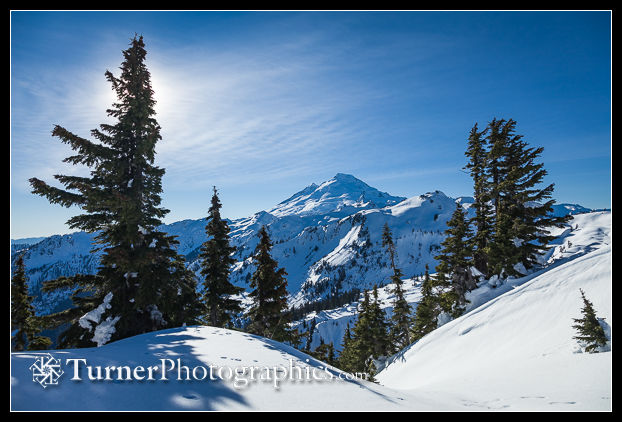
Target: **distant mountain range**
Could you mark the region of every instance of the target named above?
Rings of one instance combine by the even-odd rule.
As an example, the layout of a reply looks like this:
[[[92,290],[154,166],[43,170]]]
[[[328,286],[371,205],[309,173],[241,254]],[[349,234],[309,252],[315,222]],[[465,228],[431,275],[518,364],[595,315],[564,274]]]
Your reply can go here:
[[[468,211],[474,199],[469,197],[450,198],[440,191],[436,191],[409,198],[394,196],[376,189],[351,175],[339,173],[321,184],[311,184],[269,210],[258,212],[249,217],[229,221],[232,244],[237,247],[231,281],[245,288],[254,268],[251,257],[258,240],[257,233],[263,225],[267,227],[274,245],[273,255],[286,270],[291,304],[297,306],[350,290],[371,288],[374,284],[383,285],[389,282],[390,273],[381,239],[382,227],[386,222],[392,230],[397,247],[398,265],[407,277],[423,274],[426,263],[433,268],[447,222],[458,202]],[[68,291],[43,295],[40,290],[43,281],[79,273],[95,273],[100,254],[91,253],[93,234],[78,232],[47,237],[10,240],[13,259],[23,252],[29,280],[30,292],[35,298],[34,303],[38,313],[44,314],[68,307]],[[201,244],[206,240],[205,227],[206,220],[185,220],[161,226],[160,229],[179,238],[178,251],[186,257],[190,267],[198,273],[199,265],[197,258]],[[576,214],[593,211],[577,204],[559,204],[554,206],[554,215]]]

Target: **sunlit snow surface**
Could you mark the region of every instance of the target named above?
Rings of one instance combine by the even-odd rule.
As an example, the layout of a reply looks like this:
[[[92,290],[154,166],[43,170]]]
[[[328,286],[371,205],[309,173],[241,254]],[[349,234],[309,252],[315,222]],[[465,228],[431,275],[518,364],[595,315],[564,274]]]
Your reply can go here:
[[[236,390],[230,381],[94,381],[71,382],[72,369],[67,367],[58,385],[43,387],[33,381],[30,367],[39,353],[13,353],[11,360],[11,409],[16,410],[396,410],[611,410],[611,352],[595,354],[578,353],[577,343],[573,339],[572,318],[581,317],[580,287],[593,303],[598,315],[611,324],[611,212],[575,215],[570,229],[555,232],[559,237],[553,250],[543,259],[548,268],[522,278],[504,281],[494,288],[486,282],[470,294],[471,305],[467,314],[446,324],[395,356],[387,368],[377,375],[380,385],[362,381],[284,381],[276,391],[271,382],[257,382]],[[244,333],[209,327],[187,327],[151,333],[88,349],[50,351],[57,359],[84,358],[92,366],[157,365],[160,359],[181,359],[186,366],[207,365],[238,367],[249,366],[308,365],[317,369],[323,364],[288,346]],[[353,305],[322,313],[326,326],[341,332],[346,320],[356,316]],[[411,280],[405,280],[408,301],[415,305],[419,295],[419,286]],[[387,311],[391,311],[389,288],[380,290]],[[338,370],[330,368],[331,373],[340,374]]]
[[[443,404],[426,392],[419,394],[403,393],[362,380],[337,380],[340,370],[328,368],[336,378],[332,381],[283,380],[275,390],[273,381],[256,381],[237,389],[224,371],[224,380],[220,380],[214,371],[215,381],[184,380],[185,372],[179,382],[175,371],[169,371],[168,380],[140,381],[89,381],[84,367],[81,372],[82,381],[72,381],[73,366],[65,366],[63,375],[57,384],[44,388],[33,381],[29,368],[38,353],[13,353],[11,361],[11,409],[16,410],[352,410],[392,410],[435,409]],[[202,326],[166,330],[133,337],[97,348],[51,351],[56,359],[84,358],[92,366],[158,366],[161,359],[181,359],[181,363],[189,367],[204,366],[239,368],[253,366],[270,368],[281,365],[287,368],[291,365],[315,368],[323,375],[324,364],[286,345],[241,332]]]
[[[611,324],[612,308],[611,213],[591,213],[576,216],[572,222],[573,231],[564,232],[557,247],[549,254],[549,269],[500,285],[502,295],[495,297],[498,292],[485,286],[472,293],[472,310],[465,315],[444,325],[394,357],[392,362],[376,377],[382,385],[410,392],[424,391],[435,392],[440,397],[453,397],[463,406],[474,410],[491,409],[524,410],[611,410],[612,352],[593,354],[578,353],[572,319],[581,317],[582,302],[579,289],[583,289],[588,299],[593,302],[598,315]]]

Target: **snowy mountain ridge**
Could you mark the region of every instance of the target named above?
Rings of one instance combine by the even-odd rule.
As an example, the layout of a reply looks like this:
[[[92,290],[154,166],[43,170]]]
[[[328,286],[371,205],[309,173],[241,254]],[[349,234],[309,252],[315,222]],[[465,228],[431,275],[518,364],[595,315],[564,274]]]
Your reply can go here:
[[[398,264],[406,275],[414,276],[423,273],[425,265],[435,266],[434,258],[444,237],[443,233],[457,201],[467,210],[474,199],[469,197],[449,198],[438,190],[410,198],[394,196],[380,191],[350,175],[340,173],[322,184],[312,184],[269,210],[256,213],[249,217],[229,221],[231,241],[236,248],[232,279],[235,284],[245,288],[254,268],[250,257],[258,241],[257,234],[262,225],[267,226],[274,244],[273,255],[288,274],[288,289],[291,296],[291,304],[297,306],[348,290],[370,288],[375,284],[383,285],[388,282],[390,273],[380,237],[383,225],[387,223],[393,232],[398,249]],[[63,276],[69,276],[78,273],[95,273],[98,263],[99,253],[91,254],[93,235],[81,232],[51,236],[32,245],[12,246],[13,260],[19,253],[23,253],[29,281],[30,294],[35,297],[34,303],[39,315],[66,308],[68,292],[40,293],[41,282]],[[161,226],[161,230],[176,236],[179,242],[178,249],[198,276],[199,266],[197,258],[201,244],[206,240],[205,218],[194,220],[185,220]],[[574,209],[563,208],[570,214]]]
[[[542,258],[541,263],[543,268],[519,278],[510,277],[504,280],[486,280],[480,283],[477,289],[467,293],[466,297],[469,303],[466,308],[467,312],[472,310],[524,284],[554,268],[594,251],[609,247],[611,243],[611,212],[593,212],[574,216],[566,228],[552,228],[550,233],[558,237],[552,244],[552,248]],[[344,333],[348,323],[352,329],[358,316],[358,302],[353,302],[338,308],[309,313],[302,320],[298,321],[299,326],[304,321],[309,324],[311,320],[316,319],[316,326],[311,345],[312,349],[318,346],[321,342],[334,344],[335,350],[340,351]],[[421,298],[422,278],[404,278],[402,287],[406,299],[414,314],[417,304]],[[381,306],[389,318],[392,314],[392,309],[394,284],[388,284],[378,289]]]

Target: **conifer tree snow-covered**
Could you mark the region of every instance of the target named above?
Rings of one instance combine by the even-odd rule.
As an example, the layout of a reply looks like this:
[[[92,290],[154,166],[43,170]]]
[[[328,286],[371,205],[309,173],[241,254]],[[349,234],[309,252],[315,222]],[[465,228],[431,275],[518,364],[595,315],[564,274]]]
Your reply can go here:
[[[15,265],[15,270],[11,282],[11,328],[12,332],[11,341],[11,349],[16,351],[31,350],[40,350],[47,349],[52,343],[48,337],[36,335],[42,330],[41,321],[35,314],[32,304],[32,298],[28,293],[27,281],[23,254],[18,256]]]
[[[124,59],[119,78],[106,70],[106,76],[118,99],[106,113],[115,120],[113,124],[104,124],[90,132],[96,141],[87,140],[57,125],[51,133],[77,152],[63,161],[90,168],[90,176],[54,176],[64,189],[54,187],[36,178],[30,178],[33,193],[46,197],[49,201],[67,207],[76,206],[84,212],[67,220],[69,227],[96,234],[95,243],[103,252],[97,274],[65,277],[46,283],[45,289],[72,288],[74,307],[49,317],[46,321],[56,324],[69,324],[69,329],[60,336],[60,347],[90,346],[154,330],[194,323],[199,309],[196,291],[196,279],[174,248],[177,243],[174,237],[156,229],[168,211],[160,206],[164,169],[154,165],[156,143],[161,139],[160,127],[155,118],[153,92],[145,60],[146,52],[142,36],[135,36],[128,49],[123,52]]]
[[[487,164],[490,181],[489,195],[494,209],[494,226],[488,247],[489,275],[512,276],[520,276],[537,264],[538,257],[548,249],[548,243],[554,238],[545,229],[554,226],[561,227],[571,216],[551,217],[552,205],[556,202],[551,198],[555,184],[539,187],[547,173],[542,164],[536,162],[544,149],[530,147],[522,140],[523,136],[515,133],[515,120],[493,119],[488,126],[487,142],[489,147]]]
[[[390,229],[385,222],[382,238],[383,240],[383,245],[386,249],[389,256],[392,273],[391,280],[394,286],[392,293],[394,294],[393,309],[389,334],[390,342],[390,352],[394,353],[402,349],[411,343],[410,334],[411,310],[410,306],[406,300],[404,295],[402,277],[402,271],[396,265],[397,252]]]
[[[295,343],[297,339],[293,329],[289,325],[291,318],[287,303],[287,282],[285,278],[287,274],[284,268],[278,268],[278,263],[271,256],[272,243],[265,226],[262,226],[258,234],[260,240],[255,250],[253,257],[256,268],[250,280],[250,285],[253,290],[248,294],[254,301],[248,313],[250,322],[247,328],[248,332],[279,341]]]
[[[447,224],[446,237],[441,244],[442,246],[441,253],[434,258],[439,262],[436,268],[439,283],[447,286],[448,290],[442,293],[441,303],[446,312],[456,317],[464,312],[467,301],[465,296],[467,292],[473,290],[477,285],[471,270],[473,263],[472,258],[473,254],[470,241],[472,234],[461,206],[456,203],[456,208]]]
[[[218,197],[216,187],[214,187],[206,227],[207,240],[202,245],[201,252],[198,257],[201,263],[201,274],[204,278],[203,285],[204,289],[202,299],[206,309],[205,318],[209,325],[217,327],[224,327],[231,326],[233,316],[242,311],[240,301],[231,296],[241,293],[244,289],[233,285],[229,280],[231,266],[235,261],[232,255],[236,248],[230,245],[229,236],[229,228],[227,222],[221,218],[220,211],[222,206]]]
[[[584,305],[582,309],[583,318],[573,319],[575,323],[572,327],[579,333],[572,338],[578,340],[585,347],[585,351],[589,353],[594,353],[600,351],[598,350],[607,344],[607,338],[604,331],[597,317],[593,305],[586,297],[582,289],[580,291]]]

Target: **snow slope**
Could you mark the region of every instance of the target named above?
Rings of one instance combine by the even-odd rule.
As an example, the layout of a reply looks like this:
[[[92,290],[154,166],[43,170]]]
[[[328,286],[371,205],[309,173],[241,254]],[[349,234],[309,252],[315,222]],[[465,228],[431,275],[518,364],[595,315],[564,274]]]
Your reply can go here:
[[[62,361],[64,373],[57,384],[44,387],[33,381],[29,368],[40,353],[13,353],[11,359],[11,410],[293,410],[429,410],[446,406],[426,392],[415,395],[399,392],[362,380],[338,380],[340,371],[329,367],[330,372],[335,378],[331,381],[324,369],[324,364],[290,347],[274,341],[240,332],[204,326],[159,331],[126,339],[97,348],[51,351],[54,357]],[[298,372],[292,371],[294,378],[277,383],[278,389],[274,388],[274,380],[252,381],[247,371],[248,386],[239,381],[237,388],[225,369],[221,380],[218,375],[218,369],[213,370],[214,381],[185,380],[186,373],[182,371],[181,380],[177,380],[177,370],[167,371],[167,381],[162,381],[158,371],[154,371],[154,381],[116,381],[116,372],[112,372],[112,381],[89,381],[87,369],[82,368],[80,374],[81,381],[72,381],[74,366],[65,364],[67,359],[86,359],[87,364],[94,367],[119,366],[161,366],[160,359],[172,359],[164,362],[167,369],[179,358],[181,364],[191,369],[198,366],[228,367],[232,369],[247,367],[288,367],[316,368],[316,377],[325,376],[323,381],[297,380]]]
[[[565,228],[552,228],[552,234],[557,237],[551,244],[552,248],[542,257],[541,261],[544,268],[539,271],[520,278],[511,278],[503,280],[486,280],[479,283],[479,287],[471,292],[467,293],[467,298],[470,302],[465,309],[469,311],[495,298],[524,284],[546,271],[603,246],[611,243],[611,212],[594,212],[585,214],[575,215]],[[297,323],[302,324],[303,320],[308,324],[315,318],[316,326],[311,346],[312,350],[319,345],[322,341],[326,343],[332,342],[336,350],[340,351],[343,337],[347,324],[353,327],[358,315],[358,302],[352,302],[338,308],[316,312],[311,312]],[[421,296],[422,277],[415,277],[403,279],[403,289],[406,299],[414,313]],[[391,292],[395,289],[393,284],[388,284],[378,289],[380,305],[389,319],[392,314],[394,297]]]
[[[434,392],[440,396],[454,397],[464,406],[473,410],[494,409],[521,410],[611,410],[611,352],[592,354],[578,353],[578,345],[572,338],[576,333],[572,327],[572,318],[580,318],[582,305],[579,289],[583,289],[588,299],[592,301],[599,317],[610,323],[612,314],[612,298],[611,212],[577,215],[572,222],[573,232],[564,232],[560,244],[550,254],[549,268],[522,279],[510,280],[505,284],[507,292],[490,301],[491,288],[483,286],[481,291],[472,293],[475,308],[463,316],[444,325],[392,358],[392,362],[376,376],[382,385],[413,393],[421,391]]]
[[[376,376],[381,385],[360,381],[283,381],[276,391],[272,380],[251,382],[247,387],[236,388],[230,380],[206,381],[161,381],[89,381],[82,369],[82,382],[71,381],[72,368],[67,367],[59,385],[43,388],[33,381],[29,367],[42,352],[13,353],[11,357],[11,406],[13,410],[422,410],[605,410],[611,409],[611,352],[592,354],[578,353],[577,343],[573,339],[572,318],[579,317],[582,305],[579,287],[594,304],[598,316],[611,323],[611,212],[575,215],[566,229],[556,229],[557,244],[543,259],[546,268],[522,278],[483,283],[468,296],[471,302],[465,315],[444,325],[393,357],[388,366]],[[158,365],[161,359],[180,359],[185,366],[247,367],[306,366],[322,369],[324,364],[286,345],[244,333],[209,327],[190,327],[160,331],[126,339],[97,348],[49,351],[58,359],[83,358],[92,366]],[[326,341],[341,338],[345,323],[356,318],[355,305],[318,313],[318,331]],[[405,280],[407,299],[414,306],[419,299],[420,284],[412,280]],[[385,311],[390,315],[390,285],[379,290]],[[342,372],[330,367],[329,372],[336,377]]]

